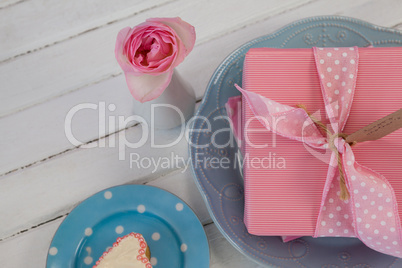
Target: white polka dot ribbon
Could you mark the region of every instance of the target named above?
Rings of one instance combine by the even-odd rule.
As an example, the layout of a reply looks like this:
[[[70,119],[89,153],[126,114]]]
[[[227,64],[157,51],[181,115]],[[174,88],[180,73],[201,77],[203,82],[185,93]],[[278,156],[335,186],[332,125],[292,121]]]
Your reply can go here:
[[[315,236],[336,236],[357,237],[369,247],[380,252],[398,257],[402,257],[401,229],[397,203],[394,191],[386,178],[372,170],[360,165],[356,162],[351,146],[341,138],[337,138],[335,145],[341,155],[346,184],[350,195],[350,199],[343,201],[339,198],[340,192],[338,167],[336,155],[332,152],[321,204],[320,212],[317,221]],[[349,48],[314,48],[315,59],[325,105],[326,112],[329,119],[333,133],[341,133],[347,121],[353,100],[355,89],[358,67],[359,56],[357,47]],[[328,149],[328,138],[324,136],[311,119],[305,110],[278,103],[253,92],[246,91],[236,85],[238,89],[242,93],[255,116],[269,131],[288,138],[302,142],[313,148],[322,149]]]

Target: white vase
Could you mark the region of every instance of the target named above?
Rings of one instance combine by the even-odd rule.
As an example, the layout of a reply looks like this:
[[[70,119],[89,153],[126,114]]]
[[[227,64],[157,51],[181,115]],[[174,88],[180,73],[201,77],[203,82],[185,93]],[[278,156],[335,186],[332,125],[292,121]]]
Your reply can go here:
[[[181,77],[179,73],[175,69],[169,85],[159,97],[151,101],[142,103],[134,99],[134,106],[133,110],[134,114],[142,117],[147,122],[149,126],[152,126],[156,129],[168,129],[173,128],[185,123],[194,113],[196,99],[194,91],[191,85]]]

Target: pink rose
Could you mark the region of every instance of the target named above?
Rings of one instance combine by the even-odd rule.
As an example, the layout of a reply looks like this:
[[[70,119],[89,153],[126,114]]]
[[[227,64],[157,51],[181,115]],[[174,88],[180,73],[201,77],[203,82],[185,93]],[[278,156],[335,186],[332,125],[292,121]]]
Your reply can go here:
[[[136,100],[143,102],[152,100],[160,96],[169,84],[175,67],[180,64],[193,48],[195,43],[195,28],[178,17],[176,18],[157,18],[149,19],[145,22],[133,28],[128,27],[121,30],[117,37],[115,49],[115,55],[117,60],[125,75],[127,84],[131,93]]]

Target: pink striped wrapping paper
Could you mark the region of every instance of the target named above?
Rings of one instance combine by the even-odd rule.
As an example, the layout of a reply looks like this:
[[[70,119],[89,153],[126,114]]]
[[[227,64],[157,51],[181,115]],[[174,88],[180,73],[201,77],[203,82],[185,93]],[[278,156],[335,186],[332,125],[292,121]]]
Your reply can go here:
[[[245,188],[245,223],[250,234],[261,235],[314,236],[328,167],[328,163],[323,162],[311,154],[302,143],[273,134],[265,129],[258,120],[254,119],[247,123],[254,115],[243,99],[242,112],[243,136],[242,151],[245,156],[244,170]],[[319,112],[322,122],[329,124],[326,114],[318,74],[312,49],[282,49],[260,48],[250,50],[246,56],[243,73],[243,88],[285,105],[294,106],[299,103],[305,104],[311,112]],[[352,133],[366,125],[395,111],[402,107],[402,48],[359,48],[359,67],[354,98],[349,117],[343,132]],[[385,176],[394,189],[400,214],[402,205],[402,131],[399,130],[377,141],[361,143],[352,148],[357,162]],[[266,159],[264,169],[255,159]],[[379,220],[386,212],[378,211]],[[356,236],[352,233],[345,233],[344,236]]]

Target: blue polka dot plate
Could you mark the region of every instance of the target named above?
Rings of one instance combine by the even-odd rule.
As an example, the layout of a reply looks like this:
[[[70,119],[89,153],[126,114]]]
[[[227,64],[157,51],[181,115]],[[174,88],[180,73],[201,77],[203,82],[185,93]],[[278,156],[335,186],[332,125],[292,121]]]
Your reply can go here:
[[[229,97],[241,94],[235,89],[234,84],[242,85],[242,71],[245,54],[250,48],[263,47],[290,48],[329,47],[374,46],[402,46],[402,32],[377,26],[352,18],[333,16],[324,16],[304,19],[293,23],[271,34],[266,35],[246,43],[230,54],[215,71],[209,83],[202,103],[197,113],[198,117],[191,126],[197,131],[191,131],[190,142],[199,146],[189,146],[193,173],[196,183],[208,207],[211,217],[218,228],[231,244],[242,253],[257,263],[270,267],[335,267],[402,267],[402,259],[395,258],[369,249],[359,240],[351,238],[317,238],[305,237],[284,244],[280,237],[262,237],[249,234],[243,221],[244,211],[244,186],[238,162],[237,146],[230,146],[230,127],[226,118],[225,104]],[[225,165],[216,165],[211,160],[209,165],[199,160],[208,159],[225,159]]]
[[[202,225],[190,207],[176,196],[164,190],[152,186],[136,185],[125,185],[107,189],[96,194],[85,200],[70,213],[61,224],[52,240],[47,258],[47,268],[84,268],[93,267],[100,256],[112,246],[116,239],[132,232],[141,233],[146,240],[151,251],[151,264],[156,268],[192,268],[196,262],[198,268],[209,268],[209,245]]]

